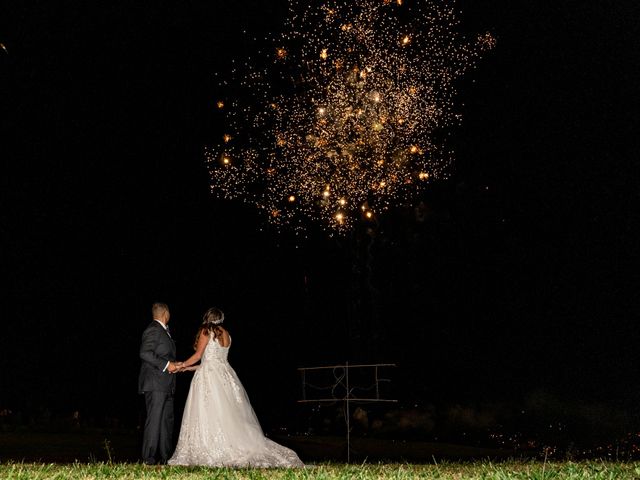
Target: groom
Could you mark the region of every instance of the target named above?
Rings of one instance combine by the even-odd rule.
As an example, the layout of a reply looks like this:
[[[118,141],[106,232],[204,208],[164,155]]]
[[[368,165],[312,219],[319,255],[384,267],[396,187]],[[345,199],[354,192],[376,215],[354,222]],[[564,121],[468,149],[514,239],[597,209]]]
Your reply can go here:
[[[175,362],[176,351],[175,343],[171,337],[168,326],[170,315],[168,306],[163,303],[154,303],[152,307],[153,320],[144,331],[140,348],[140,357],[142,361],[139,377],[139,393],[145,395],[146,410],[147,416],[144,429],[142,452],[142,459],[145,464],[166,463],[171,453],[174,416],[174,406],[173,395],[175,391],[175,372],[179,370],[180,364]]]

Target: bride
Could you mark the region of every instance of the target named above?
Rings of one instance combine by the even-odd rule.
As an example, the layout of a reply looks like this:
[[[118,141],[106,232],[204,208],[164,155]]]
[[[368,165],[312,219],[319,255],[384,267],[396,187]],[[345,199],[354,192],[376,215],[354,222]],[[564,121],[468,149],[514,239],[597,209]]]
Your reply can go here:
[[[210,308],[205,314],[196,338],[194,354],[183,363],[181,371],[195,371],[185,406],[179,438],[175,452],[167,463],[171,465],[197,465],[243,467],[304,467],[295,452],[265,437],[245,390],[227,359],[232,337],[222,326],[224,315],[218,308]],[[200,359],[202,364],[194,366]]]

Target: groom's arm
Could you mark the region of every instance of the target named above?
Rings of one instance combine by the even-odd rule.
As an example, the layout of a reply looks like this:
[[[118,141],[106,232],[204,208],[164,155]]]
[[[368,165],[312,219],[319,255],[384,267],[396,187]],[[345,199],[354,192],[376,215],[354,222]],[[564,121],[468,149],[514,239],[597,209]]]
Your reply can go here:
[[[139,356],[144,361],[149,363],[164,372],[169,366],[170,362],[155,353],[155,347],[157,343],[157,338],[160,333],[158,329],[153,329],[149,328],[143,333]]]

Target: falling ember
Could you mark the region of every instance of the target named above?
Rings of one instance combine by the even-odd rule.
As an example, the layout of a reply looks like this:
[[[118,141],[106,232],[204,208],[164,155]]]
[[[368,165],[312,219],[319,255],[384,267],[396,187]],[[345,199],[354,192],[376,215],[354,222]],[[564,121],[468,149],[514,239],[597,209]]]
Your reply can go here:
[[[223,109],[225,105],[223,101],[219,100],[220,101],[217,101],[216,105],[218,109]]]
[[[487,33],[478,36],[478,43],[485,49],[490,49],[494,48],[496,44],[496,40],[495,37],[488,32],[485,32]]]
[[[290,0],[291,14],[284,33],[273,40],[271,64],[263,68],[246,62],[246,72],[238,70],[232,85],[233,100],[228,100],[229,108],[220,100],[216,106],[225,109],[227,131],[219,145],[211,148],[209,167],[213,194],[228,199],[240,199],[259,208],[274,225],[304,228],[309,221],[317,222],[330,231],[346,231],[354,227],[355,222],[373,218],[393,207],[410,202],[433,181],[447,177],[454,157],[443,131],[459,123],[460,113],[455,103],[457,79],[476,63],[482,53],[495,45],[495,38],[488,33],[466,39],[460,32],[455,10],[436,0],[417,1],[408,15],[402,0],[334,0],[329,4]]]

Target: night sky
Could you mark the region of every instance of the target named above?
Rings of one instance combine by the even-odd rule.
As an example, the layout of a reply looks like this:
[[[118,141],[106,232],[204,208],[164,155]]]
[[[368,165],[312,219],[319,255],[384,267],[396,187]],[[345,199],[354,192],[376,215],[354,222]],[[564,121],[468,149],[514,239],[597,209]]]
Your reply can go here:
[[[152,301],[168,302],[180,358],[187,358],[202,312],[212,305],[223,309],[235,344],[229,356],[264,423],[276,423],[291,411],[300,391],[296,367],[348,361],[397,362],[390,395],[404,402],[471,404],[488,400],[518,404],[534,392],[545,391],[562,398],[636,412],[639,399],[639,230],[637,63],[640,7],[633,1],[461,1],[464,30],[493,33],[498,44],[459,85],[464,124],[453,132],[457,158],[449,179],[435,184],[412,205],[384,214],[371,237],[362,228],[347,238],[331,238],[311,226],[307,239],[273,231],[253,209],[211,197],[203,150],[223,134],[223,118],[215,107],[219,78],[230,78],[231,62],[255,55],[263,35],[283,29],[287,2],[155,1],[65,2],[22,0],[3,4],[0,43],[2,158],[0,226],[0,261],[5,282],[0,303],[1,327],[0,407],[29,409],[44,405],[61,414],[78,409],[100,418],[108,413],[135,423],[141,404],[136,392],[139,336],[149,320]],[[178,379],[183,395],[188,385],[188,376]],[[413,208],[422,202],[419,220]]]

